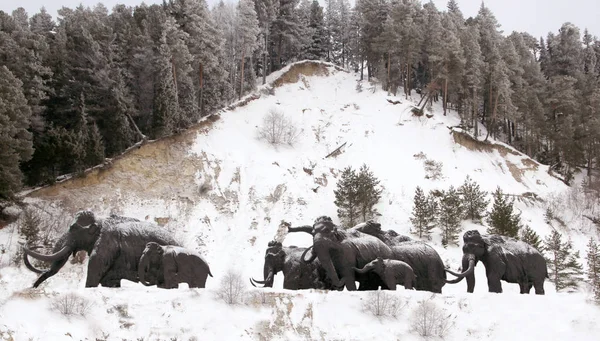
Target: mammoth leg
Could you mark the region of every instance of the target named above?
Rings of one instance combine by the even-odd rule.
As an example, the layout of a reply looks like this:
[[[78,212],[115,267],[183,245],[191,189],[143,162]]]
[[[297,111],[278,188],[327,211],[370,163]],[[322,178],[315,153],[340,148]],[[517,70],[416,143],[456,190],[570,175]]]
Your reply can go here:
[[[99,254],[95,249],[89,257],[88,266],[88,271],[87,276],[86,283],[85,287],[97,287],[114,262],[114,258],[116,254],[116,250],[104,250]]]
[[[389,290],[395,291],[396,289],[396,284],[397,284],[394,276],[387,276],[386,280],[385,278],[385,283]]]
[[[534,283],[533,283],[535,290],[535,294],[538,295],[543,295],[545,294],[544,287],[544,278],[540,279],[542,280],[534,280]]]
[[[404,277],[404,282],[403,280],[404,286],[404,288],[407,290],[412,290],[413,288],[413,283],[415,279],[413,274],[413,276],[409,275],[411,274],[406,274]]]
[[[342,274],[343,281],[345,282],[346,289],[349,291],[355,291],[357,290],[355,280],[355,276],[354,271],[352,267],[348,267],[349,270],[345,269],[343,273]]]
[[[174,288],[178,288],[177,267],[176,261],[175,259],[176,255],[174,256],[170,254],[165,253],[163,259],[164,277],[165,287],[168,289]]]
[[[501,276],[497,274],[492,272],[488,272],[487,275],[489,292],[498,293],[502,293],[501,278]]]
[[[100,284],[104,287],[120,288],[121,286],[120,280],[121,280],[120,276],[113,275],[110,271],[101,279]]]
[[[532,282],[528,282],[526,285],[526,289],[525,293],[528,294],[529,294],[533,286],[533,283]]]

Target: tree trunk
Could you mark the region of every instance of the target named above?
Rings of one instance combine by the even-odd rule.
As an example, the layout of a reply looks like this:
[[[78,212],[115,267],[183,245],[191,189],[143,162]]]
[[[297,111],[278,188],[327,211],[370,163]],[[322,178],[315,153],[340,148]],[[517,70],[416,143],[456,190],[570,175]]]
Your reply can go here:
[[[474,128],[474,132],[475,138],[478,138],[479,134],[478,126],[477,113],[476,94],[476,92],[474,88],[471,89],[472,95],[472,117]]]
[[[390,74],[391,66],[390,62],[391,58],[391,54],[388,50],[388,55],[387,72],[387,85],[386,83],[387,88],[388,96],[390,95]]]
[[[496,113],[499,96],[499,90],[496,95],[496,97],[494,101],[495,102],[491,112],[492,116],[491,118],[491,122],[488,126],[488,128],[485,140],[483,141],[487,141],[491,131],[494,130],[495,130],[494,127],[496,120]],[[490,87],[490,94],[492,90]],[[492,136],[495,136],[495,132],[494,135]]]
[[[176,94],[178,93],[177,82],[177,76],[175,64],[173,58],[171,58],[172,70],[174,82],[174,85]]]
[[[204,116],[204,112],[203,83],[203,65],[201,62],[199,65],[199,100],[200,116],[202,117]]]
[[[363,57],[361,54],[360,61],[361,67],[361,71],[360,80],[363,81],[364,79],[364,64]]]
[[[277,56],[277,64],[278,70],[282,68],[281,63],[281,57],[282,51],[281,53],[282,47],[282,38],[281,34],[278,41]]]
[[[444,87],[443,104],[443,115],[446,116],[447,112],[447,102],[448,84],[448,79],[446,76],[445,81]]]
[[[242,94],[243,96],[244,84],[244,70],[245,54],[245,50],[246,49],[242,48],[241,67],[241,75],[239,99],[241,100]]]
[[[268,47],[269,31],[268,23],[266,23],[265,26],[265,47],[263,53],[262,77],[263,78],[262,82],[263,86],[266,82],[266,78],[267,60]]]

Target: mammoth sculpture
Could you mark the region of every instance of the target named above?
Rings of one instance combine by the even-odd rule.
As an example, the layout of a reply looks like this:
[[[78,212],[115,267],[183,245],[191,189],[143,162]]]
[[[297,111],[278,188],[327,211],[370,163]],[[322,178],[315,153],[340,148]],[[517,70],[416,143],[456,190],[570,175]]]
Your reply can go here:
[[[212,276],[209,266],[203,257],[197,252],[182,247],[170,245],[160,245],[155,242],[148,242],[139,260],[138,271],[139,281],[145,285],[154,285],[147,281],[147,274],[150,273],[158,287],[167,289],[178,288],[178,283],[187,283],[190,288],[204,288],[208,276]]]
[[[399,234],[392,230],[382,231],[380,224],[371,220],[365,222],[357,225],[353,229],[376,237],[382,241],[392,249],[394,259],[405,262],[412,267],[417,278],[415,284],[415,289],[418,290],[430,291],[436,293],[442,293],[442,287],[448,282],[446,276],[444,263],[435,249],[429,245],[421,241],[412,240],[411,238]]]
[[[34,288],[59,271],[67,261],[70,255],[82,250],[87,252],[89,256],[86,282],[85,287],[96,287],[100,285],[107,287],[120,287],[121,278],[138,283],[138,262],[147,243],[154,242],[163,245],[178,245],[169,232],[152,223],[142,222],[134,218],[122,217],[112,215],[103,219],[97,219],[92,211],[78,211],[68,231],[59,238],[53,249],[54,254],[48,255],[41,254],[24,247],[24,262],[30,270],[41,274],[33,285]],[[51,263],[50,269],[40,270],[34,267],[29,263],[28,256]]]
[[[373,270],[384,282],[389,290],[396,290],[396,285],[398,284],[402,285],[407,289],[413,289],[415,281],[415,275],[412,268],[406,263],[401,261],[385,259],[378,257],[378,258],[370,262],[361,269],[355,268],[353,269],[358,273],[366,273]]]
[[[331,283],[319,261],[308,263],[302,261],[301,257],[306,248],[297,247],[295,246],[283,247],[281,243],[276,241],[269,241],[267,249],[265,253],[265,259],[263,271],[264,281],[250,279],[252,285],[256,287],[255,283],[264,284],[264,287],[273,287],[274,275],[281,271],[284,277],[283,288],[291,290],[308,289],[331,289]]]
[[[539,251],[527,243],[508,237],[494,234],[482,235],[476,230],[471,230],[464,233],[463,238],[464,243],[463,248],[462,268],[465,272],[457,273],[449,270],[445,270],[458,278],[452,283],[457,283],[466,277],[467,283],[467,292],[473,293],[475,284],[474,268],[480,260],[485,266],[488,283],[489,292],[502,293],[501,280],[511,283],[519,283],[521,294],[529,293],[533,285],[537,295],[544,295],[543,283],[548,276],[546,261]]]
[[[396,231],[392,230],[382,231],[381,224],[372,220],[368,220],[364,222],[356,225],[351,230],[356,230],[364,233],[372,235],[378,238],[383,241],[386,245],[391,246],[399,244],[404,242],[413,241],[410,237],[403,235],[398,234]]]
[[[317,219],[312,229],[307,226],[294,228],[288,227],[288,232],[306,232],[313,235],[313,245],[305,250],[302,256],[303,261],[309,262],[316,256],[325,270],[334,287],[346,287],[348,291],[357,290],[355,281],[359,281],[361,290],[373,290],[380,286],[385,288],[385,284],[377,277],[375,283],[372,274],[358,274],[354,271],[355,267],[362,268],[377,257],[392,258],[392,250],[380,240],[370,235],[354,230],[347,231],[338,228],[332,221],[330,217],[322,216]],[[314,256],[310,260],[306,260],[305,255],[310,249],[314,249]]]

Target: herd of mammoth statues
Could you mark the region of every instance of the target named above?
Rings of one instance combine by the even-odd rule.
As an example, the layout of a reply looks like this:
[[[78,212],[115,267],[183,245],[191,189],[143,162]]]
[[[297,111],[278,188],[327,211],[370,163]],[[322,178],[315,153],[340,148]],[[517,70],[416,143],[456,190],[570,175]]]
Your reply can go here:
[[[392,230],[382,231],[380,223],[370,220],[349,229],[341,229],[326,215],[317,218],[312,226],[292,227],[288,225],[288,232],[302,232],[312,234],[314,244],[307,248],[283,245],[276,241],[270,241],[265,254],[263,280],[250,279],[251,283],[272,287],[275,274],[283,272],[283,288],[293,290],[303,289],[348,290],[373,290],[382,289],[395,290],[397,284],[412,289],[441,293],[445,283],[457,283],[466,278],[468,292],[473,292],[475,284],[474,268],[478,262],[482,262],[486,270],[489,292],[502,293],[501,280],[511,283],[518,283],[522,294],[529,293],[533,286],[536,294],[544,295],[543,283],[548,276],[545,258],[532,246],[516,239],[493,234],[483,235],[475,230],[464,232],[463,239],[462,273],[446,269],[438,253],[428,244],[399,234]],[[32,287],[37,287],[63,267],[71,254],[84,250],[89,255],[86,287],[119,287],[122,279],[168,289],[177,288],[179,283],[187,283],[190,288],[204,288],[208,276],[212,276],[209,265],[199,253],[179,246],[168,231],[154,224],[133,218],[111,215],[105,218],[96,218],[92,211],[78,211],[68,231],[59,238],[51,255],[41,254],[24,245],[23,260],[28,269],[40,274]],[[51,263],[48,269],[41,270],[31,264],[28,256]],[[447,279],[446,273],[453,275],[455,279]]]

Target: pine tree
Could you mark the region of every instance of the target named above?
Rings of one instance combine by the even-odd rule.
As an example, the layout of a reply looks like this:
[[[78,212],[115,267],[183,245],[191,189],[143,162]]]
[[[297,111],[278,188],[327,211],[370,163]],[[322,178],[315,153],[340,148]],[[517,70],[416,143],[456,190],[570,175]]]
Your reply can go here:
[[[430,195],[426,196],[421,188],[417,186],[415,191],[413,212],[410,220],[414,227],[413,233],[417,235],[422,239],[424,238],[430,239],[431,230],[435,227],[435,223],[436,215],[431,211],[435,211],[435,207],[431,207],[436,205],[435,199]]]
[[[594,295],[594,299],[600,303],[600,246],[591,237],[587,246],[586,258],[587,264],[587,276],[588,282],[592,288]]]
[[[157,58],[156,65],[157,72],[155,78],[155,91],[153,117],[153,127],[154,137],[158,138],[169,135],[173,133],[178,112],[178,102],[176,88],[173,75],[173,70],[171,60],[172,56],[167,45],[165,36],[161,39],[163,42],[159,49],[159,58]]]
[[[340,220],[346,226],[353,227],[358,221],[359,217],[361,214],[361,208],[359,198],[359,191],[356,172],[350,165],[342,171],[340,179],[337,182],[337,188],[334,192],[335,198],[334,204],[338,207],[337,213]]]
[[[464,213],[465,213],[464,218],[478,221],[482,219],[488,206],[489,202],[486,198],[487,193],[480,190],[479,184],[473,182],[469,175],[467,176],[464,182],[458,190],[460,194],[463,201]]]
[[[91,123],[93,124],[87,126],[86,148],[85,155],[85,164],[88,166],[94,166],[99,164],[104,161],[104,147],[101,134],[95,122]]]
[[[363,164],[360,168],[357,177],[358,196],[359,200],[361,217],[365,221],[374,217],[379,214],[376,209],[375,206],[379,201],[381,197],[382,189],[379,185],[380,182],[366,164]]]
[[[310,43],[306,52],[306,58],[316,60],[325,59],[328,51],[328,37],[327,28],[324,21],[323,9],[317,0],[313,0],[311,7],[310,22],[309,26],[312,34]]]
[[[18,164],[29,159],[33,154],[32,145],[31,134],[28,130],[30,123],[31,111],[28,105],[22,89],[22,82],[16,78],[6,66],[0,66],[0,144],[2,147],[0,149],[0,202],[7,200],[13,200],[15,193],[21,188],[22,174]]]
[[[554,282],[557,291],[560,291],[564,289],[574,289],[578,287],[578,283],[581,279],[582,271],[582,265],[578,262],[579,256],[579,251],[573,252],[571,241],[562,242],[562,236],[558,231],[554,230],[545,240],[545,247],[548,256],[547,261],[550,272],[549,276],[551,281]]]
[[[521,230],[520,234],[519,239],[524,242],[530,245],[536,249],[540,252],[544,252],[544,247],[541,240],[539,235],[530,227],[527,225]]]
[[[452,186],[446,191],[442,191],[442,195],[439,204],[439,224],[442,230],[442,244],[445,246],[449,244],[458,245],[458,241],[459,237],[458,233],[460,228],[461,219],[463,214],[463,209],[458,191]]]
[[[494,201],[492,209],[488,216],[487,221],[490,226],[488,229],[488,233],[493,234],[497,234],[515,238],[517,238],[520,227],[520,214],[513,213],[514,198],[512,201],[508,201],[499,186],[493,194]]]
[[[257,37],[260,31],[257,16],[254,8],[255,6],[253,0],[241,0],[238,4],[238,43],[240,51],[241,67],[241,75],[239,96],[240,100],[245,90],[245,82],[247,83],[249,79],[245,79],[245,69],[252,70],[252,65],[246,66],[246,58],[251,57],[258,45]],[[255,85],[251,82],[250,87],[251,88]]]

